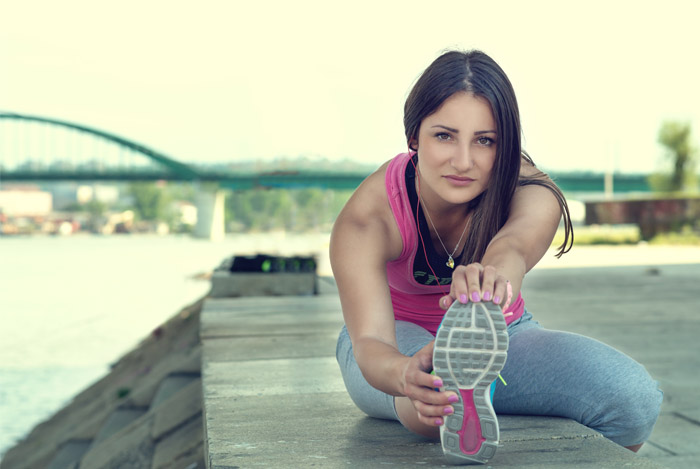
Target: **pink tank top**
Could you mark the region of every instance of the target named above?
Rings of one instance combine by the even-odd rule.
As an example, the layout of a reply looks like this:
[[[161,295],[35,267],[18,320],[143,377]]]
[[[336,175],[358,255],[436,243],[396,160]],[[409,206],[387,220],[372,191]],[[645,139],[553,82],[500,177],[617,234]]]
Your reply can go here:
[[[418,250],[419,240],[415,220],[408,197],[406,185],[406,167],[410,160],[409,153],[403,153],[396,156],[388,165],[385,180],[389,202],[403,241],[403,248],[399,257],[387,263],[387,273],[395,319],[414,323],[435,334],[445,312],[438,305],[439,300],[450,288],[446,285],[424,285],[417,282],[413,275],[414,260]],[[507,325],[522,316],[524,309],[524,301],[520,293],[504,313]]]

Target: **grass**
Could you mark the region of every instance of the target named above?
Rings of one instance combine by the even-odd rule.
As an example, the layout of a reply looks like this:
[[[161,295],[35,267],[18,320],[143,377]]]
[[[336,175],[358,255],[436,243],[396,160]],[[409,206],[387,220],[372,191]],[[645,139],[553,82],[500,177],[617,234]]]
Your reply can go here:
[[[589,226],[578,226],[574,227],[574,245],[631,245],[638,244],[641,240],[639,229],[636,225],[593,225]],[[558,246],[564,241],[564,233],[563,229],[559,229],[553,241],[553,246]]]
[[[574,245],[636,245],[643,241],[641,237],[639,228],[635,225],[593,225],[589,226],[578,226],[574,228]],[[689,226],[685,226],[679,231],[659,234],[647,242],[650,244],[657,245],[677,245],[696,246],[700,245],[700,234]],[[558,246],[564,241],[564,233],[562,229],[558,229],[552,244],[554,246]]]
[[[675,232],[659,234],[650,240],[650,244],[661,245],[691,245],[695,246],[700,245],[700,235],[689,226],[685,225],[679,232]]]

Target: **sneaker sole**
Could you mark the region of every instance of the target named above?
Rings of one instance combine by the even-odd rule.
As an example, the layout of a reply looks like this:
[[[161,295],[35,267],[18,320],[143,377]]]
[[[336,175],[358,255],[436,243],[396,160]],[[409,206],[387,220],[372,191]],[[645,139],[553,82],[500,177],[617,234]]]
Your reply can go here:
[[[454,413],[446,417],[440,431],[442,447],[447,460],[453,464],[485,463],[495,455],[499,439],[499,426],[490,398],[490,386],[497,378],[506,361],[508,344],[505,320],[501,308],[491,302],[465,303],[455,302],[446,313],[436,335],[433,357],[433,367],[436,375],[443,380],[443,391],[454,391],[461,399],[453,405]]]

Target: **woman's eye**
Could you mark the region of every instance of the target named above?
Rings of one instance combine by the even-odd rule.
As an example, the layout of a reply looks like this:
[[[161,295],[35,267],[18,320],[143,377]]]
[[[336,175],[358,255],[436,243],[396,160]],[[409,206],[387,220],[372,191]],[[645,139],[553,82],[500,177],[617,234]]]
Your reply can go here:
[[[446,133],[439,133],[435,135],[438,140],[448,140],[450,139],[450,135]]]
[[[494,143],[492,139],[487,137],[479,137],[477,141],[480,145],[490,145]]]

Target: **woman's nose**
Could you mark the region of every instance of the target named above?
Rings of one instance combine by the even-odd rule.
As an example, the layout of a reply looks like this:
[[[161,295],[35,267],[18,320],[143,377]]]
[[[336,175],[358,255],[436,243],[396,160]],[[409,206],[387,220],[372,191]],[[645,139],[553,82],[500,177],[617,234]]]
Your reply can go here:
[[[472,155],[469,147],[462,147],[460,146],[455,153],[451,161],[451,164],[454,169],[459,172],[462,173],[466,172],[473,167],[474,164],[473,155]]]

